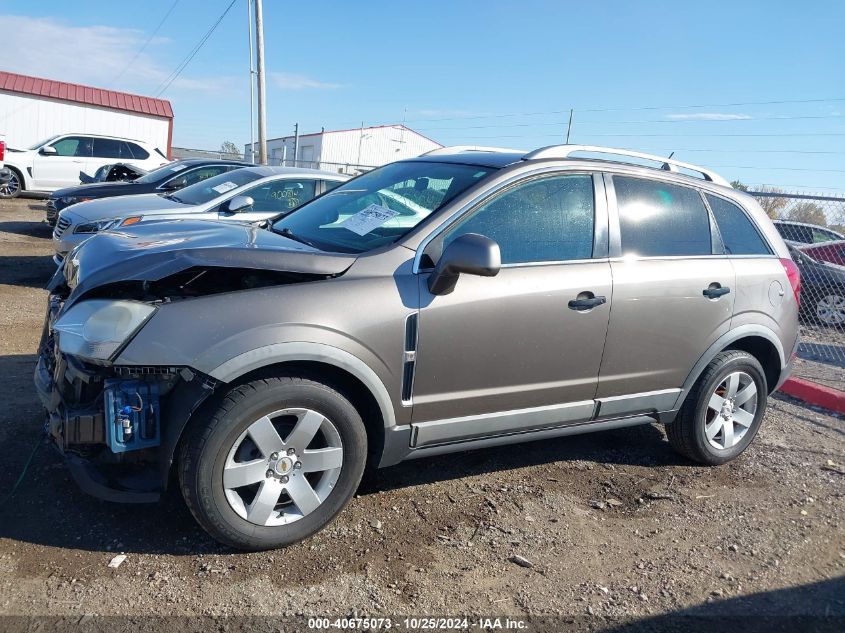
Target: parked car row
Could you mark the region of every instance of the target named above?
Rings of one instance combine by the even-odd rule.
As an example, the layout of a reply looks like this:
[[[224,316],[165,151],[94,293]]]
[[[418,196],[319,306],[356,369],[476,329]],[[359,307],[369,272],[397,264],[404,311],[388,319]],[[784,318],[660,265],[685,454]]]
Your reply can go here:
[[[131,182],[94,184],[61,191],[48,201],[48,222],[53,209],[59,210],[53,236],[57,264],[74,247],[98,232],[155,220],[230,220],[240,222],[255,222],[272,218],[288,213],[302,204],[349,179],[346,175],[307,169],[276,167],[244,167],[244,163],[190,159],[165,166]]]
[[[218,541],[243,549],[269,549],[305,539],[327,525],[351,499],[367,466],[384,467],[414,458],[659,421],[666,425],[669,442],[681,455],[711,466],[732,460],[745,450],[759,430],[769,396],[789,375],[798,340],[800,271],[780,235],[757,202],[705,168],[626,150],[566,145],[525,152],[452,147],[380,167],[345,183],[338,175],[259,167],[233,169],[175,191],[77,202],[59,212],[56,240],[60,249],[70,249],[49,285],[50,295],[35,380],[51,434],[79,485],[92,494],[115,501],[154,501],[175,481],[195,519]],[[656,168],[630,164],[631,160],[656,162]],[[601,152],[602,160],[577,157]]]

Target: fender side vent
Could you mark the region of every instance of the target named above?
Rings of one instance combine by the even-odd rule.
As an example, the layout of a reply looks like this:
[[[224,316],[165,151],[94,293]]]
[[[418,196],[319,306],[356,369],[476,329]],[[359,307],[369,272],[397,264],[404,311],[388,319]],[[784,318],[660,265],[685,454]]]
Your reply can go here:
[[[415,367],[418,336],[418,313],[412,313],[406,318],[405,327],[405,342],[404,347],[402,379],[401,398],[403,406],[410,406],[412,403],[413,383]]]

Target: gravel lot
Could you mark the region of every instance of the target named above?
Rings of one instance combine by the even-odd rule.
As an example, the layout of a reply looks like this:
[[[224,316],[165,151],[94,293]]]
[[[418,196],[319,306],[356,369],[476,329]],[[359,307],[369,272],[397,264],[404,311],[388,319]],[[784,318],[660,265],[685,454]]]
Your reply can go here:
[[[401,465],[382,471],[363,487],[340,519],[313,539],[283,551],[255,554],[232,553],[217,546],[195,525],[175,491],[158,506],[120,506],[97,501],[78,491],[53,451],[41,446],[15,495],[0,504],[0,615],[310,615],[491,614],[522,616],[595,614],[584,625],[596,629],[620,617],[642,617],[673,613],[845,616],[845,420],[780,397],[773,399],[762,429],[752,447],[734,463],[714,469],[695,466],[672,453],[658,425],[455,455]],[[42,288],[52,271],[50,235],[38,200],[0,201],[0,452],[0,494],[4,499],[14,485],[40,435],[43,415],[30,382],[47,294]],[[128,556],[118,569],[107,565],[118,552]]]

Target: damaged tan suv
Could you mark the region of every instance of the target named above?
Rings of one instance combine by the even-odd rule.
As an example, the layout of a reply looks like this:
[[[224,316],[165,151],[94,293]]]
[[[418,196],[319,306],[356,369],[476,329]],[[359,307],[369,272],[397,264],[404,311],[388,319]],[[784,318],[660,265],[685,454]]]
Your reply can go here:
[[[451,452],[642,424],[664,423],[671,444],[686,457],[715,466],[737,457],[756,436],[771,392],[789,375],[798,335],[799,274],[779,234],[756,202],[705,168],[634,152],[582,146],[553,146],[528,153],[478,148],[449,148],[390,164],[345,183],[278,220],[261,226],[189,221],[144,223],[98,234],[71,251],[53,280],[36,377],[51,434],[78,483],[88,492],[114,501],[153,501],[175,480],[196,519],[216,540],[241,549],[267,549],[291,544],[323,528],[350,501],[366,468]]]

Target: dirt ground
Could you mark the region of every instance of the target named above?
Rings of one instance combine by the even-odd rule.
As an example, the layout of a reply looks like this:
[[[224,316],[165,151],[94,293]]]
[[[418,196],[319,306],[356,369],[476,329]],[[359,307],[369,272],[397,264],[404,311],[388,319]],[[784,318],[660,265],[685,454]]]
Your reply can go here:
[[[773,398],[759,436],[747,452],[729,466],[702,468],[674,455],[657,425],[447,456],[390,467],[366,484],[336,522],[312,539],[282,551],[254,554],[233,553],[216,545],[194,523],[175,490],[158,506],[119,506],[92,499],[77,490],[58,457],[45,445],[40,447],[13,498],[7,499],[41,432],[43,417],[30,380],[47,296],[43,288],[52,271],[50,235],[39,200],[0,201],[0,493],[0,614],[10,615],[367,615],[371,616],[484,614],[584,616],[597,627],[620,617],[643,617],[674,613],[845,616],[845,420],[780,397]],[[118,552],[128,556],[118,569],[107,565]]]

